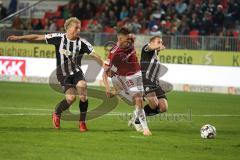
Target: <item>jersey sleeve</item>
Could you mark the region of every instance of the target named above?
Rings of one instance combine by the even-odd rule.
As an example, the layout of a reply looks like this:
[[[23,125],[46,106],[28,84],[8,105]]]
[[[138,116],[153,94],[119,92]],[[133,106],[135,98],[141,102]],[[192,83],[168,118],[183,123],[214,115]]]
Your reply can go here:
[[[117,56],[114,55],[110,52],[107,59],[106,59],[104,63],[106,68],[106,70],[110,70],[114,72],[117,72],[118,69],[117,68],[115,62],[116,64]]]
[[[63,34],[61,33],[53,33],[49,34],[45,34],[45,39],[47,44],[51,44],[56,45],[61,37],[62,37]]]
[[[143,52],[147,53],[152,52],[148,50],[148,45],[149,44],[145,45],[142,49]]]
[[[81,45],[81,52],[86,53],[89,55],[94,52],[95,52],[95,51],[92,45],[87,41],[83,39],[81,39],[82,44]]]
[[[109,67],[111,64],[112,59],[112,55],[110,51],[107,58],[104,62],[104,65]]]

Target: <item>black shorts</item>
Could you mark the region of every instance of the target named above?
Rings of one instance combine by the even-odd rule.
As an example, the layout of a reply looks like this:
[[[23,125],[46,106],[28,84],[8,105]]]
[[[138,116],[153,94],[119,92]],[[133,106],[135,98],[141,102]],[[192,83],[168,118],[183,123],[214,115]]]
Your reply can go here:
[[[149,80],[150,79],[143,78],[143,86],[145,95],[149,94],[147,93],[155,92],[157,98],[159,99],[163,98],[167,100],[167,98],[164,91],[162,90],[161,86]]]
[[[64,93],[70,88],[76,88],[77,83],[82,80],[86,81],[85,80],[84,74],[80,71],[80,72],[75,73],[72,75],[62,76],[64,75],[57,75],[57,78],[61,85],[64,92]]]

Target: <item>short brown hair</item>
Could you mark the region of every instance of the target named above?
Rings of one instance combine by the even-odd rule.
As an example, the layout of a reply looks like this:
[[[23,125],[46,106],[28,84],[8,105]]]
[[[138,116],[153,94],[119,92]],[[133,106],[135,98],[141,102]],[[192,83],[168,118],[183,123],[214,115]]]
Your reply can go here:
[[[123,27],[119,29],[117,33],[119,36],[119,34],[126,35],[130,34],[131,33],[130,30],[124,27]]]
[[[78,18],[74,17],[71,17],[67,19],[64,24],[64,30],[65,28],[66,32],[69,27],[70,25],[71,27],[72,23],[81,23],[81,22]]]
[[[150,38],[150,42],[154,41],[156,38],[160,38],[161,39],[163,37],[156,35],[158,36],[154,36]]]

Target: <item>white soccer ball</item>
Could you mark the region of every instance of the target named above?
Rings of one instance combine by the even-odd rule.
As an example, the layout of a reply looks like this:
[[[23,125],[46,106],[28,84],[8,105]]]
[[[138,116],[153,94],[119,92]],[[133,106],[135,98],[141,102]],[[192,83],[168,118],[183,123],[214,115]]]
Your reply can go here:
[[[203,126],[202,127],[200,130],[201,137],[205,139],[212,139],[216,137],[216,129],[213,125],[207,124]]]

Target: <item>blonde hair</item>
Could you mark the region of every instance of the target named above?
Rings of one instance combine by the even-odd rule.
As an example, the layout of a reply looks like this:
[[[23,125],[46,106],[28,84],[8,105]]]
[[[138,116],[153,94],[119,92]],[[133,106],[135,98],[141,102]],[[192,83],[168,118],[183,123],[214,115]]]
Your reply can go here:
[[[65,31],[67,31],[67,30],[69,27],[70,26],[74,23],[80,23],[81,22],[78,18],[74,17],[71,17],[69,18],[65,21],[64,26]]]

